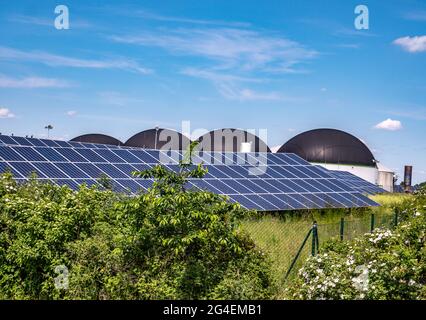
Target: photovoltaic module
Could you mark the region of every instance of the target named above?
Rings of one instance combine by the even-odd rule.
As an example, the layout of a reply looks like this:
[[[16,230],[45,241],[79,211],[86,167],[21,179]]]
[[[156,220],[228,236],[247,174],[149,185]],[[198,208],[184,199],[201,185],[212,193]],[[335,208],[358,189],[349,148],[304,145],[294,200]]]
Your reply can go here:
[[[350,208],[374,206],[379,205],[361,193],[367,191],[361,187],[366,181],[357,177],[350,179],[342,174],[313,165],[292,153],[239,153],[199,152],[192,158],[194,165],[202,162],[209,171],[202,179],[189,179],[186,188],[202,189],[229,196],[230,200],[237,202],[246,208],[262,211],[272,211],[327,208]],[[174,172],[179,170],[179,162],[183,157],[184,151],[164,151],[106,145],[0,135],[0,172],[11,171],[18,182],[26,181],[33,171],[37,174],[38,179],[68,186],[76,190],[83,182],[89,186],[97,184],[100,177],[105,175],[110,177],[114,191],[132,194],[145,191],[152,186],[153,180],[132,177],[132,172],[145,170],[161,163]]]

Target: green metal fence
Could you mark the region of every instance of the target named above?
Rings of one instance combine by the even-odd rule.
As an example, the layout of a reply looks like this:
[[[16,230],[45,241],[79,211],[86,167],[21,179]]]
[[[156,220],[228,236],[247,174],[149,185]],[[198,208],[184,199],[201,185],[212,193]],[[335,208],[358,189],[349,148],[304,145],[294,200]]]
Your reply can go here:
[[[376,228],[392,228],[398,224],[398,213],[393,214],[375,214],[353,217],[344,217],[330,223],[318,222],[311,222],[299,219],[286,219],[282,217],[267,216],[260,218],[251,219],[243,222],[243,227],[251,236],[259,247],[267,252],[272,261],[275,271],[279,275],[283,275],[283,281],[292,277],[310,255],[315,255],[320,252],[321,244],[332,239],[344,241],[348,241],[370,232]]]

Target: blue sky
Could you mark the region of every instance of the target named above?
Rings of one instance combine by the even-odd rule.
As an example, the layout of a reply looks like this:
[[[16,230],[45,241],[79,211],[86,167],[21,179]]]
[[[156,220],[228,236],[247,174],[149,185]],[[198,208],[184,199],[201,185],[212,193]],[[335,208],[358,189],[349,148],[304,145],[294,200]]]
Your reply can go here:
[[[421,1],[253,1],[10,1],[0,0],[0,131],[4,134],[46,136],[44,126],[51,123],[54,127],[51,136],[65,140],[89,132],[106,133],[124,141],[135,133],[157,125],[180,130],[182,121],[191,121],[191,130],[230,127],[268,130],[267,142],[271,147],[281,145],[298,133],[320,127],[332,127],[352,133],[363,140],[383,164],[401,173],[404,164],[414,165],[414,182],[426,181],[426,3]],[[70,29],[58,31],[54,26],[55,8],[59,3],[69,7]],[[361,3],[369,8],[369,30],[356,30],[354,9]]]

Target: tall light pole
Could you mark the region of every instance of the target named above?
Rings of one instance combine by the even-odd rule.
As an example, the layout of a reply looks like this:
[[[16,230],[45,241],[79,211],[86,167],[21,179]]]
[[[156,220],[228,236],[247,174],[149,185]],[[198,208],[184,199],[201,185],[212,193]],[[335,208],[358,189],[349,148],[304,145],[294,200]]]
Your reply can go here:
[[[45,129],[47,129],[47,136],[49,139],[50,135],[50,130],[54,129],[53,128],[53,126],[49,124],[50,125],[45,126]]]
[[[158,133],[159,128],[157,125],[155,128],[156,132],[155,130],[155,137],[154,148],[156,151],[157,147]]]

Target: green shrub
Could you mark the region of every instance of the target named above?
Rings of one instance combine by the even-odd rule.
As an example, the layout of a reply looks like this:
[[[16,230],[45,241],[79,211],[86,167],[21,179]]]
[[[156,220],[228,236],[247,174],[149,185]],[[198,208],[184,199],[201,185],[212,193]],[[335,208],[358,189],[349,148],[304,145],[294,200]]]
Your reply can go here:
[[[226,299],[260,299],[269,297],[273,288],[269,262],[253,243],[238,227],[240,219],[250,213],[236,204],[228,202],[225,197],[204,191],[184,189],[189,177],[202,177],[206,170],[202,168],[182,165],[181,173],[172,173],[160,165],[138,175],[155,179],[153,187],[147,192],[133,197],[128,197],[94,187],[90,188],[83,186],[76,192],[66,187],[40,183],[33,179],[23,185],[17,185],[10,173],[1,174],[0,185],[0,298],[5,299],[202,299],[207,298]],[[55,288],[55,279],[59,276],[54,269],[61,265],[67,266],[69,273],[68,289]]]

